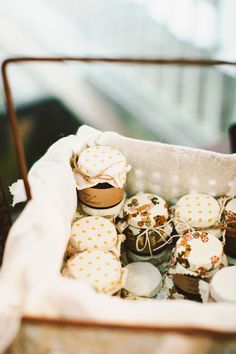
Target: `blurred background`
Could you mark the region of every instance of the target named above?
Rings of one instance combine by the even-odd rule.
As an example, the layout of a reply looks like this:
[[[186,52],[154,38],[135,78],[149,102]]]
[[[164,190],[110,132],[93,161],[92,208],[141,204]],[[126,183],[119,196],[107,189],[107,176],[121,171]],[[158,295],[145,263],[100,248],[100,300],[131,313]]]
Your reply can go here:
[[[53,142],[63,136],[75,133],[81,124],[88,124],[103,130],[114,130],[127,136],[208,149],[225,153],[229,152],[228,128],[236,119],[236,70],[231,67],[198,68],[168,67],[109,64],[34,64],[13,65],[9,71],[21,132],[26,150],[27,162],[29,167],[42,155]],[[0,7],[0,61],[10,56],[26,55],[30,56],[37,55],[115,56],[168,57],[202,58],[236,60],[236,0],[230,0],[23,0],[2,0]],[[3,90],[0,90],[0,177],[5,189],[19,177],[14,151],[6,118]]]

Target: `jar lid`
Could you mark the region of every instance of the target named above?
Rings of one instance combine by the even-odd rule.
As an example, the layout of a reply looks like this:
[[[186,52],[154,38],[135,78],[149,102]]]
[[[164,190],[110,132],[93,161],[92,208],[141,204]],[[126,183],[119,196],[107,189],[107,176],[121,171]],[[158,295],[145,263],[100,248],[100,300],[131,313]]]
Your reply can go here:
[[[225,211],[231,212],[235,214],[236,214],[236,198],[231,199],[227,204],[225,208],[227,210]]]
[[[160,226],[166,223],[169,216],[168,205],[165,200],[158,196],[153,194],[145,193],[139,193],[126,201],[123,211],[123,217],[125,217],[127,221],[128,225],[138,228],[142,228],[155,227]]]
[[[145,262],[134,262],[136,263],[131,263],[126,266],[127,271],[127,277],[125,283],[123,287],[131,294],[137,296],[142,296],[150,298],[156,295],[159,291],[161,287],[162,283],[162,277],[160,271],[156,267],[149,263]]]
[[[208,227],[216,224],[219,218],[220,214],[220,208],[219,204],[216,199],[211,196],[207,194],[201,193],[192,193],[186,195],[179,199],[176,205],[175,215],[178,219],[175,223],[178,229],[179,224],[181,227],[181,222],[185,223],[190,226],[195,228],[204,227]]]
[[[78,280],[83,280],[87,282],[95,288],[99,292],[108,293],[112,291],[119,283],[121,279],[122,270],[120,261],[112,252],[108,251],[95,250],[93,251],[85,251],[75,256],[68,261],[66,267],[66,272],[65,272],[68,276]]]
[[[236,266],[229,266],[231,267],[227,267],[223,268],[214,275],[211,281],[210,286],[210,293],[213,299],[217,301],[232,302],[236,302]]]
[[[108,219],[96,216],[89,216],[81,219],[73,224],[71,231],[71,236],[70,241],[71,245],[75,248],[80,252],[87,250],[97,249],[102,250],[107,250],[112,248],[116,244],[117,240],[117,233],[115,227]]]
[[[77,188],[81,190],[82,189],[94,186],[100,183],[104,183],[106,182],[115,187],[122,188],[125,183],[126,179],[126,172],[130,171],[130,166],[127,165],[125,156],[118,150],[108,146],[94,146],[96,147],[91,147],[81,152],[77,161],[78,171],[76,170],[75,176],[77,184]]]
[[[208,232],[197,231],[195,232],[190,232],[186,233],[177,240],[174,256],[178,263],[187,269],[200,275],[204,275],[210,270],[217,268],[221,264],[223,255],[223,246],[219,239],[212,234]]]

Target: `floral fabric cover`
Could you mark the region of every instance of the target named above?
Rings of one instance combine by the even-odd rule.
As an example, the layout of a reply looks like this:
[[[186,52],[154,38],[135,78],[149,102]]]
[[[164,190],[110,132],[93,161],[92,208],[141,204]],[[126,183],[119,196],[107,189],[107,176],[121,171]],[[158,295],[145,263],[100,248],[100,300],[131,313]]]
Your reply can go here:
[[[223,254],[223,246],[221,242],[212,234],[201,231],[194,232],[190,232],[186,233],[181,237],[177,241],[175,250],[174,255],[174,262],[178,263],[185,268],[202,276],[206,276],[208,272],[216,268],[221,265]]]

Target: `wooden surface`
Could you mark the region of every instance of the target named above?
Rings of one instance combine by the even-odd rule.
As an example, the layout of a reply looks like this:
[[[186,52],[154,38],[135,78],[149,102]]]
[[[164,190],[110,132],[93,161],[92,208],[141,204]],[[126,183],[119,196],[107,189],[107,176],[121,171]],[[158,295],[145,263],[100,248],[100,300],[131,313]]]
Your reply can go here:
[[[223,339],[220,335],[217,339],[215,336],[180,334],[172,332],[165,333],[156,331],[141,331],[116,329],[79,327],[67,325],[63,326],[58,326],[54,324],[43,324],[28,322],[24,322],[17,337],[5,354],[30,354],[34,353],[41,354],[58,354],[62,353],[69,354],[122,354],[167,354],[171,353],[178,354],[236,354],[236,338]]]

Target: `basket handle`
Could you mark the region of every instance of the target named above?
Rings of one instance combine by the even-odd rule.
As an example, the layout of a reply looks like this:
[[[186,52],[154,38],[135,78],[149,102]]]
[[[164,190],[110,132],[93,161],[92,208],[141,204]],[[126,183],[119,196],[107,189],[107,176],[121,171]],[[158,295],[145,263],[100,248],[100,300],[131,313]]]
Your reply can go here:
[[[172,58],[174,59],[154,58],[150,59],[144,58],[130,58],[120,57],[116,58],[102,57],[69,57],[64,56],[60,57],[17,57],[9,58],[3,61],[1,69],[2,69],[3,86],[8,120],[9,122],[15,148],[16,155],[20,172],[23,180],[28,202],[32,197],[31,191],[28,179],[28,172],[25,155],[23,143],[19,130],[16,113],[14,106],[13,98],[8,76],[7,69],[10,64],[14,64],[30,62],[72,62],[97,63],[112,63],[129,64],[152,65],[167,65],[171,66],[175,65],[186,66],[208,66],[225,65],[236,66],[236,62],[220,60],[194,59]]]

